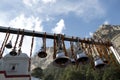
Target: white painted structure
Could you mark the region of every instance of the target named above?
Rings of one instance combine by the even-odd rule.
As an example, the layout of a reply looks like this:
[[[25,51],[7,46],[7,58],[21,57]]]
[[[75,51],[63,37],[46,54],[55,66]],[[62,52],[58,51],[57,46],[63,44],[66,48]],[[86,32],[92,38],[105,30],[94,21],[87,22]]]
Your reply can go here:
[[[9,54],[8,54],[2,58],[0,60],[0,80],[30,80],[30,74],[28,70],[29,66],[29,58],[25,53],[21,53],[21,54],[16,56],[12,56]]]

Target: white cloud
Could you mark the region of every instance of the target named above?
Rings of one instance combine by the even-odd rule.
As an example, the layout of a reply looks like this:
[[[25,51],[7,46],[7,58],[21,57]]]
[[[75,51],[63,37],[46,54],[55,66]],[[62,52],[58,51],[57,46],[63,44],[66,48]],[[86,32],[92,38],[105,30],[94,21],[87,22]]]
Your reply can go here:
[[[6,26],[6,23],[2,20],[0,20],[0,26],[4,26],[2,25]]]
[[[55,3],[57,1],[55,0],[42,0],[43,2],[43,3],[47,4],[48,3]]]
[[[29,30],[43,31],[43,26],[41,25],[42,21],[37,17],[29,16],[31,17],[26,17],[24,16],[26,15],[22,14],[20,15],[9,22],[9,26],[17,28],[21,28],[24,29],[22,28]]]
[[[12,20],[11,20],[9,24],[11,27],[23,29],[29,30],[33,30],[42,32],[43,30],[43,28],[41,24],[43,22],[37,17],[32,17],[34,16],[27,17],[23,14],[20,15]],[[28,54],[29,55],[30,55],[30,51],[31,43],[32,38],[27,36],[24,38],[22,49],[22,51]],[[36,46],[36,39],[34,42],[33,52],[35,50]],[[14,37],[12,41],[14,43],[16,39],[16,35],[14,35]]]
[[[102,24],[108,25],[110,23],[108,21],[104,21],[104,23]]]
[[[39,1],[37,0],[23,0],[23,3],[26,5],[31,7]]]
[[[52,30],[53,33],[62,33],[62,32],[65,28],[64,20],[62,19],[61,19]]]
[[[10,1],[6,1],[2,0],[0,4],[2,7],[0,10],[0,13],[5,13],[5,12],[9,14],[7,15],[6,15],[9,19],[10,20],[15,17],[20,15],[22,13],[29,16],[31,15],[36,16],[43,20],[45,19],[46,21],[46,17],[49,17],[47,16],[54,18],[56,18],[56,14],[57,16],[60,15],[66,15],[70,13],[72,13],[78,17],[79,17],[84,20],[86,21],[90,21],[90,20],[102,17],[105,15],[105,11],[102,5],[99,0],[75,0],[77,1],[69,0],[22,0],[18,1],[14,0]]]
[[[7,26],[9,25],[7,25],[8,19],[7,15],[8,17],[7,13],[4,13],[0,12],[0,26],[4,26],[2,25]]]
[[[67,0],[36,0],[33,4],[33,0],[27,0],[27,2],[25,3],[26,0],[23,0],[23,2],[24,4],[30,6],[28,5],[32,5],[33,6],[29,8],[30,10],[36,14],[40,15],[45,17],[46,15],[53,16],[58,15],[62,15],[60,14],[65,15],[71,13],[71,12],[84,20],[87,21],[98,18],[103,17],[105,15],[105,11],[101,4],[99,0],[78,0],[74,1],[70,0],[71,1]]]

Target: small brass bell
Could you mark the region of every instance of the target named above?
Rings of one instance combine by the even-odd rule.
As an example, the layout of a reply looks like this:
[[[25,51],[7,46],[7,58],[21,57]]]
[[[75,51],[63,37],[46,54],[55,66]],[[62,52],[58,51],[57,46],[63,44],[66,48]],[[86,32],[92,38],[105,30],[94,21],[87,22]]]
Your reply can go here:
[[[10,39],[9,43],[8,43],[4,46],[9,49],[12,48],[12,43]]]
[[[97,56],[96,58],[95,56],[95,60],[94,65],[95,63],[95,68],[101,69],[102,68],[106,65],[105,64],[101,58]]]
[[[70,62],[70,61],[69,57],[65,56],[64,52],[61,50],[59,51],[58,51],[56,55],[56,59],[53,61],[53,65],[56,65],[58,67],[66,67]]]
[[[88,60],[88,56],[80,49],[77,54],[77,62],[87,62]]]
[[[40,58],[44,58],[48,55],[47,54],[44,48],[42,47],[40,51],[39,50],[38,55]]]
[[[16,56],[17,54],[16,50],[14,48],[9,54],[13,56]]]

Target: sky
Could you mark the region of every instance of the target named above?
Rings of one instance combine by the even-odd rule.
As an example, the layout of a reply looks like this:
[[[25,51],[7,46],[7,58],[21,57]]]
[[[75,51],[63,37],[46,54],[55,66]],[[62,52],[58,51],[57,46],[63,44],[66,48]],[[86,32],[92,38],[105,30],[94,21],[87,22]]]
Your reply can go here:
[[[120,4],[119,6],[120,0],[1,0],[0,3],[0,26],[9,27],[19,28],[23,29],[32,30],[43,32],[52,33],[58,33],[65,34],[69,36],[77,36],[82,38],[86,37],[90,37],[99,27],[100,25],[104,24],[119,25],[120,23],[120,16],[119,18],[120,10]],[[27,51],[31,48],[24,49],[29,46],[30,46],[31,38],[32,37],[25,37],[24,42],[25,43],[23,46],[24,52],[29,52]],[[34,43],[34,50],[39,49],[35,47],[40,47],[41,43],[41,41],[40,39],[36,39]],[[4,37],[4,34],[0,33],[1,36],[0,43],[1,44]],[[51,43],[49,40],[46,44],[51,45]],[[15,39],[15,37],[14,36],[13,43]]]

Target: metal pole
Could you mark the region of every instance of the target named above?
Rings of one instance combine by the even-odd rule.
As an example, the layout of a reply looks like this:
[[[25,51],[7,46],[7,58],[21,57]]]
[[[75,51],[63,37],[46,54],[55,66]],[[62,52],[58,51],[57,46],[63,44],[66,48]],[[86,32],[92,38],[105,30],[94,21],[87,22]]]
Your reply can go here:
[[[11,28],[10,26],[9,33],[13,34],[17,34],[18,32],[18,30],[20,30],[19,34],[22,35],[23,29],[15,28]],[[66,36],[65,34],[64,39],[66,41],[72,41],[77,42],[78,41],[77,38],[79,37],[73,37],[73,38],[72,40],[72,36]],[[34,31],[34,37],[44,37],[45,32],[42,32]],[[24,35],[28,36],[32,36],[33,35],[33,31],[29,30],[24,30]],[[95,41],[95,44],[101,45],[105,45],[110,46],[112,45],[112,43],[108,43],[110,44],[107,43],[109,42],[101,43],[97,41]],[[6,31],[7,31],[9,27],[6,27],[0,26],[0,32],[6,33]],[[54,39],[54,34],[50,33],[46,33],[46,38],[50,39]],[[79,41],[85,43],[89,44],[93,44],[93,42],[91,41],[80,39],[79,40]],[[56,34],[56,36],[57,36],[57,35]]]

